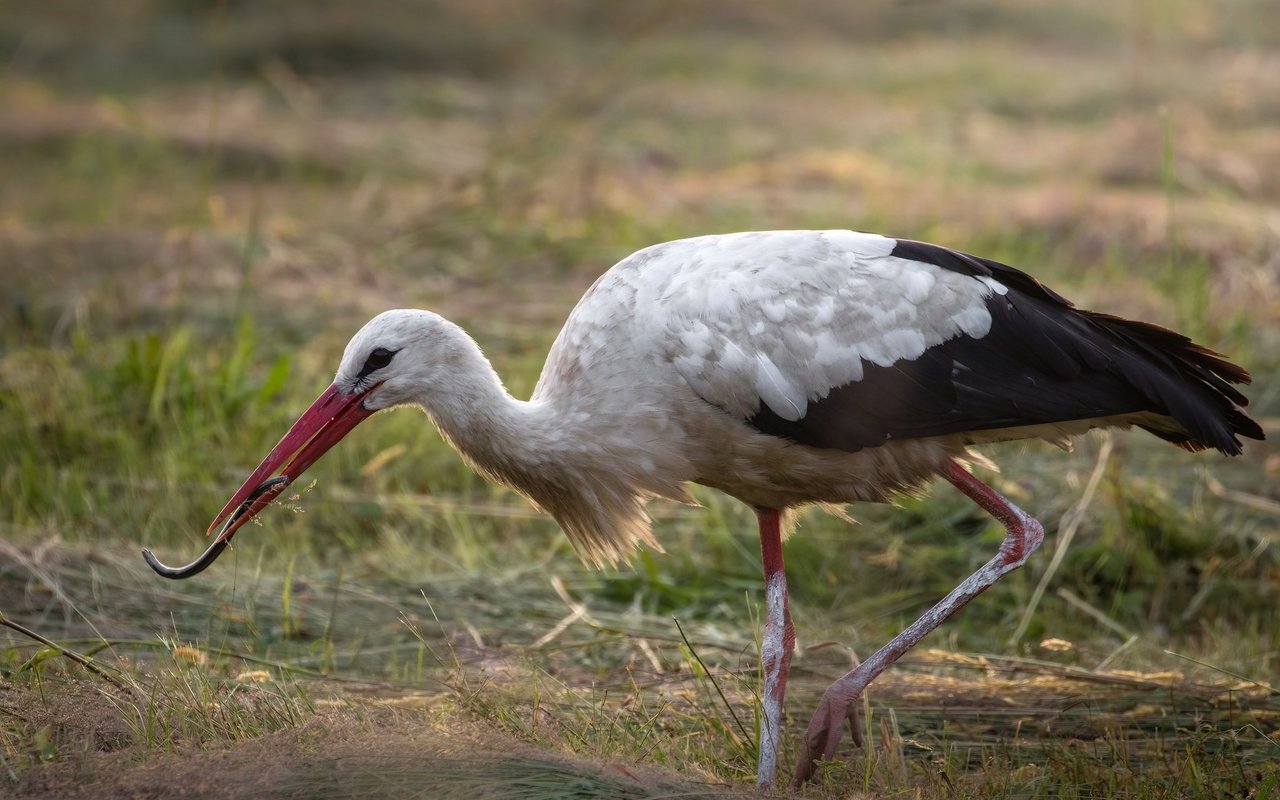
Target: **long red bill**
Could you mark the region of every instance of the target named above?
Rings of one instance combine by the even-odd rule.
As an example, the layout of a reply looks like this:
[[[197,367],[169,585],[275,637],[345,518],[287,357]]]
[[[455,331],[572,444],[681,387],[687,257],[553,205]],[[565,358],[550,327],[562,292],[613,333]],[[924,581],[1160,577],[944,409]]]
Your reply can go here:
[[[210,534],[249,498],[264,481],[279,472],[285,481],[262,493],[219,534],[218,541],[226,541],[243,525],[269,504],[278,494],[362,421],[374,413],[362,404],[372,390],[347,394],[341,393],[335,384],[326,389],[300,417],[215,517],[209,528]]]

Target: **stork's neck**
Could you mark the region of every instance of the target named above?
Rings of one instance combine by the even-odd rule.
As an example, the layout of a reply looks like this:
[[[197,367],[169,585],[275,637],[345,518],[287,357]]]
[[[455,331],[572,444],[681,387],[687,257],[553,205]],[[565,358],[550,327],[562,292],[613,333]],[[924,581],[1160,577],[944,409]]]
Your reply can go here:
[[[563,435],[563,423],[546,403],[522,401],[512,397],[475,341],[458,329],[459,337],[446,378],[424,388],[417,400],[444,435],[462,455],[484,472],[526,494],[530,491],[526,477],[548,458],[572,458],[572,453],[562,451],[565,443],[574,439]]]
[[[510,395],[475,342],[458,328],[459,341],[452,342],[444,378],[425,386],[417,400],[456,449],[479,470],[530,498],[541,508],[552,514],[585,556],[600,562],[616,560],[638,543],[656,547],[642,498],[656,494],[688,501],[677,473],[664,482],[639,465],[642,461],[652,467],[652,454],[629,458],[627,445],[610,434],[626,427],[609,422],[607,413],[585,414],[574,408],[575,392],[537,392],[533,401],[519,401]],[[583,430],[589,420],[592,430]]]

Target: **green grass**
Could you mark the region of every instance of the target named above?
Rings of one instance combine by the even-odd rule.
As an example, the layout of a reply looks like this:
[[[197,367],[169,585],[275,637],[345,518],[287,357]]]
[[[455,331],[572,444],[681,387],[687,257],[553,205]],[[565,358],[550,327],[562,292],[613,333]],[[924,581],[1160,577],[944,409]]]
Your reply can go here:
[[[416,412],[379,415],[325,459],[209,572],[188,583],[161,583],[137,557],[143,545],[176,562],[203,548],[202,528],[257,461],[329,380],[347,336],[384,307],[431,306],[475,334],[515,395],[528,396],[557,327],[592,279],[623,254],[665,238],[744,228],[847,226],[943,242],[1026,268],[1083,305],[1174,325],[1247,365],[1258,379],[1248,393],[1271,432],[1280,407],[1280,296],[1268,271],[1274,252],[1276,78],[1263,65],[1275,46],[1252,5],[1179,4],[1180,11],[990,2],[962,8],[809,4],[783,20],[765,4],[656,4],[608,10],[573,4],[387,3],[375,14],[339,7],[145,2],[111,15],[50,3],[0,20],[0,275],[0,614],[93,661],[125,689],[9,628],[0,635],[0,791],[65,794],[81,784],[118,788],[240,757],[246,774],[274,776],[248,750],[334,765],[307,777],[278,768],[277,790],[345,794],[511,790],[511,796],[711,794],[751,787],[761,570],[751,511],[706,489],[696,510],[654,503],[664,553],[640,552],[618,570],[585,569],[553,522],[472,474]],[[1141,434],[1118,434],[1074,540],[1015,641],[1013,635],[1050,563],[1057,531],[1101,456],[1100,439],[1086,436],[1071,456],[1038,444],[993,447],[998,486],[1045,521],[1046,551],[975,601],[873,686],[868,732],[877,746],[831,766],[815,796],[1026,797],[1280,797],[1280,685],[1274,448],[1256,444],[1240,460],[1184,454]],[[786,726],[798,735],[822,688],[990,556],[1003,532],[962,498],[939,486],[926,498],[852,509],[858,524],[811,512],[785,548],[799,637]]]

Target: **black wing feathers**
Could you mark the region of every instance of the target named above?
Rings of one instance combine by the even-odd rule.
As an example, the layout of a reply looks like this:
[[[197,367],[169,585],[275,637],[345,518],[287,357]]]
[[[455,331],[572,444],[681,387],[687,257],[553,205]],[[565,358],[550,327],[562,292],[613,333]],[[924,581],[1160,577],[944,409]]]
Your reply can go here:
[[[863,379],[833,389],[827,397],[810,403],[806,416],[794,422],[780,418],[765,406],[747,422],[761,431],[813,446],[854,451],[883,444],[888,438],[916,438],[1150,412],[1170,417],[1178,424],[1147,430],[1191,451],[1212,447],[1230,455],[1242,452],[1238,436],[1262,440],[1263,430],[1242,411],[1248,400],[1231,385],[1250,382],[1248,372],[1176,332],[1154,325],[1082,310],[1025,273],[1001,264],[929,244],[900,240],[892,254],[970,275],[992,277],[1008,288],[1006,295],[994,294],[986,302],[993,319],[989,334],[979,339],[963,335],[928,349],[919,358],[882,367],[865,362]]]

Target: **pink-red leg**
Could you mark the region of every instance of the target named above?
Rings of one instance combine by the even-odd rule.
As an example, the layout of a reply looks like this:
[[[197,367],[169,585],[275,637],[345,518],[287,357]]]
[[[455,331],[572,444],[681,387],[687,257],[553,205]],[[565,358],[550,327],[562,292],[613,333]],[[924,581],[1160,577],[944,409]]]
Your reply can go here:
[[[802,744],[803,753],[796,770],[794,785],[798,787],[813,776],[817,762],[834,759],[845,720],[859,733],[858,703],[864,690],[877,676],[920,640],[973,598],[992,585],[1002,576],[1022,565],[1044,538],[1041,524],[951,460],[942,474],[956,487],[1005,526],[1007,534],[997,555],[960,584],[955,589],[887,644],[853,670],[832,684],[825,692],[805,734]]]
[[[758,789],[771,789],[775,781],[780,740],[781,718],[790,662],[795,641],[794,629],[791,620],[782,549],[781,511],[774,509],[757,509],[766,589],[766,617],[761,652],[764,677],[763,712],[760,719],[758,769]]]

